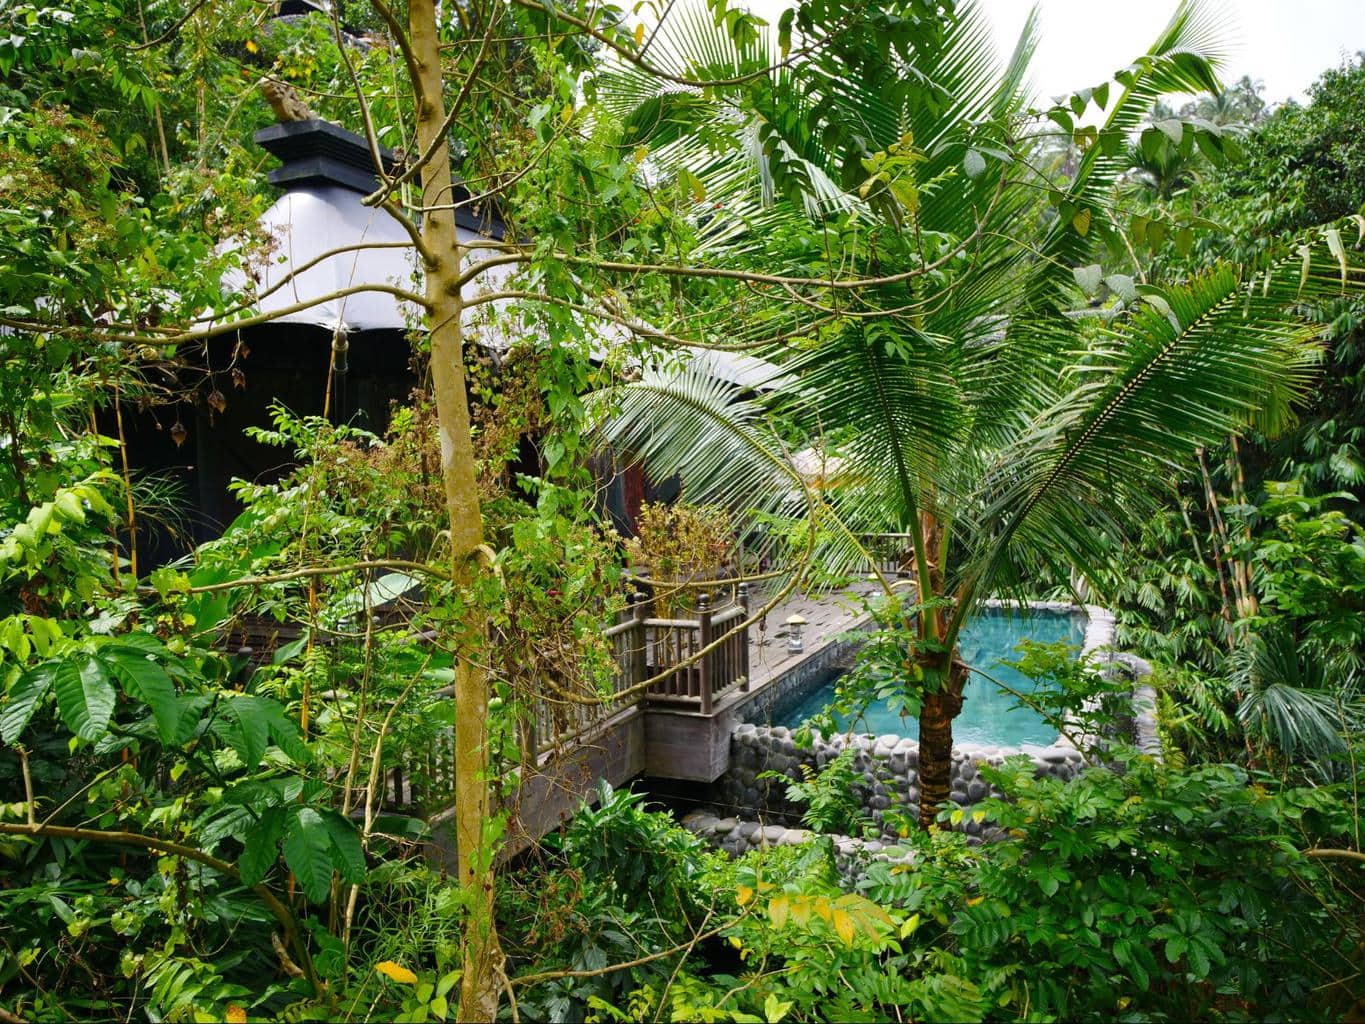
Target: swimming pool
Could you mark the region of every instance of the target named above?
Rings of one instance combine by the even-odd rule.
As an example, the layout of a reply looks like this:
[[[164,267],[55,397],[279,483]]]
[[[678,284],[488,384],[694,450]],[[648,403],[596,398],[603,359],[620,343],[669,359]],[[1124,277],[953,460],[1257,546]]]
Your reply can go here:
[[[969,620],[961,633],[960,648],[964,660],[1018,691],[1028,693],[1035,689],[1034,683],[1016,671],[998,663],[1003,659],[1016,659],[1015,647],[1025,639],[1047,644],[1062,641],[1080,649],[1084,641],[1086,616],[1079,612],[1034,611],[1030,613],[990,608]],[[1014,697],[973,672],[966,687],[963,710],[953,725],[954,743],[1014,747],[1024,744],[1047,746],[1057,740],[1057,732],[1034,711],[1019,705]],[[773,724],[794,727],[825,708],[833,698],[837,675],[813,691],[799,696],[774,710]],[[854,723],[856,731],[917,737],[917,723],[912,719],[903,719],[883,706],[873,705]],[[837,716],[840,729],[849,729],[849,720]]]

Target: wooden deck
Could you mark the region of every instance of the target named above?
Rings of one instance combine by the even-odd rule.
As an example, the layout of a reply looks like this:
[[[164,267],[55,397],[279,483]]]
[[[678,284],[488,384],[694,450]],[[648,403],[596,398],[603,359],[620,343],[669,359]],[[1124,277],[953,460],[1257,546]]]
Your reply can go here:
[[[697,710],[675,709],[646,704],[644,718],[644,774],[658,779],[713,782],[729,768],[730,737],[734,729],[762,709],[770,706],[775,696],[797,678],[826,675],[832,670],[846,634],[867,624],[868,618],[860,599],[876,590],[871,585],[858,585],[844,591],[815,597],[797,596],[776,607],[749,632],[750,683],[747,689],[730,692],[717,700],[709,714]],[[805,618],[803,651],[789,651],[786,619],[795,614]]]
[[[668,781],[712,783],[729,768],[731,734],[740,723],[763,718],[782,697],[833,672],[850,647],[850,633],[869,623],[863,599],[879,588],[862,582],[835,593],[794,596],[777,605],[745,631],[737,628],[764,600],[737,586],[713,608],[708,600],[700,603],[696,619],[654,618],[647,600],[635,601],[622,621],[605,632],[614,645],[619,669],[614,685],[621,699],[602,705],[580,707],[582,718],[571,723],[546,720],[529,725],[524,742],[537,750],[536,769],[515,786],[503,856],[511,856],[561,824],[585,798],[591,798],[601,778],[617,787],[640,775]],[[445,785],[422,792],[395,769],[388,802],[394,809],[405,807],[426,817],[432,827],[431,858],[448,866],[453,855],[453,813]],[[424,752],[427,778],[440,777],[440,766],[450,763],[453,754],[441,745]],[[787,619],[795,614],[804,619],[802,651],[790,650]],[[544,744],[547,736],[569,737],[552,748]]]

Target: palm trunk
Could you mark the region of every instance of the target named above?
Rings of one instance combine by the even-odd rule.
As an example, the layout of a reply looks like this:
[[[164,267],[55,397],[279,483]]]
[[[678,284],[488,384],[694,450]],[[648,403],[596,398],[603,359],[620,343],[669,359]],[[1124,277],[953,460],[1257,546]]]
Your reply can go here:
[[[937,815],[950,798],[953,742],[953,722],[962,709],[962,696],[967,677],[966,668],[954,658],[940,691],[925,696],[919,720],[919,786],[920,790],[919,819],[920,828],[926,830],[934,823]]]
[[[441,453],[441,467],[448,510],[453,577],[467,593],[480,570],[478,562],[484,542],[462,355],[462,315],[464,306],[458,280],[465,253],[458,236],[451,206],[454,198],[449,148],[441,143],[421,171],[424,216],[421,231],[426,250],[426,297],[429,302],[431,367]],[[476,601],[470,601],[464,614],[456,659],[454,789],[458,877],[468,899],[458,1020],[495,1020],[498,1004],[501,958],[494,925],[493,854],[485,829],[490,814],[487,772],[487,680],[478,651],[470,651],[486,637],[487,619]],[[410,0],[408,7],[411,45],[418,79],[417,138],[419,150],[425,152],[438,142],[446,119],[435,0]]]
[[[967,677],[966,667],[956,659],[956,643],[947,637],[951,629],[947,607],[939,606],[919,614],[919,635],[922,646],[918,659],[926,680],[940,680],[936,692],[925,695],[919,721],[919,777],[920,789],[919,822],[921,829],[928,829],[950,796],[953,739],[952,724],[962,708],[962,696]],[[921,605],[927,600],[942,597],[945,591],[945,568],[948,538],[943,522],[931,512],[919,512],[915,537],[917,552],[917,580]],[[951,650],[945,654],[937,647],[946,641]]]

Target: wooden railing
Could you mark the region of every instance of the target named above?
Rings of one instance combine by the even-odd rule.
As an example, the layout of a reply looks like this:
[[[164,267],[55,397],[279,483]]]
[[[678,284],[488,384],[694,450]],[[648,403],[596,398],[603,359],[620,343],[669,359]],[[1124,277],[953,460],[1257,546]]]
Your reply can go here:
[[[731,591],[735,598],[719,610],[712,607],[709,592],[697,595],[696,618],[664,618],[651,616],[653,601],[644,594],[634,595],[621,621],[602,632],[613,648],[615,667],[611,687],[617,698],[602,694],[599,700],[573,701],[546,692],[523,723],[518,744],[539,754],[580,744],[594,727],[616,713],[635,704],[712,713],[718,701],[730,693],[747,691],[749,684],[749,630],[739,627],[749,615],[748,585],[739,582]],[[384,803],[389,808],[430,813],[446,803],[453,788],[453,736],[448,729],[429,741],[421,751],[410,751],[386,773]],[[660,677],[641,691],[638,686],[656,677]],[[699,653],[715,643],[715,650]]]
[[[710,595],[704,591],[698,595],[697,619],[635,618],[635,625],[644,637],[643,652],[637,655],[631,670],[643,680],[662,676],[646,690],[648,704],[682,706],[710,715],[716,701],[732,689],[747,690],[749,683],[749,655],[748,628],[738,628],[748,616],[748,587],[742,583],[737,586],[735,602],[717,612],[712,609]],[[714,644],[716,649],[701,653]]]
[[[907,533],[883,533],[863,535],[858,538],[870,555],[873,566],[884,575],[890,577],[913,575],[913,547],[911,535]]]

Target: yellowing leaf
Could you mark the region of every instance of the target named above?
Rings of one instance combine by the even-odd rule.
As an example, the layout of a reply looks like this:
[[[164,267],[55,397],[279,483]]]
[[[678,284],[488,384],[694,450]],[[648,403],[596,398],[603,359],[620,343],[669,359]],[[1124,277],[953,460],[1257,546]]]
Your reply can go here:
[[[742,885],[737,886],[736,895],[737,903],[741,906],[747,905],[754,898],[754,888]]]
[[[245,1009],[239,1005],[235,1004],[229,1004],[226,1011],[225,1018],[229,1024],[246,1024],[247,1016]]]
[[[248,39],[245,44],[246,49],[253,54],[257,53],[259,49],[254,40]]]
[[[1090,227],[1091,219],[1091,213],[1088,209],[1084,209],[1077,212],[1072,219],[1072,225],[1079,234],[1083,236],[1087,235]]]
[[[645,26],[642,22],[636,25],[634,36],[637,47],[643,44],[645,34]]]
[[[737,949],[742,949],[743,947],[742,942],[738,936],[733,935],[729,937],[729,941],[732,946]]]
[[[855,933],[855,925],[850,915],[843,910],[835,909],[832,913],[831,922],[836,932],[846,945],[852,946]]]
[[[571,120],[574,114],[574,109],[572,104],[567,104],[561,112],[561,120],[565,125]]]
[[[984,895],[968,899],[967,904],[969,906],[976,906],[982,903],[985,899]]]
[[[791,899],[785,895],[777,895],[769,902],[768,911],[771,922],[775,928],[783,928],[786,922],[791,908]]]
[[[416,975],[409,969],[393,961],[382,961],[376,965],[376,970],[397,983],[409,985],[415,985],[418,979]]]
[[[913,181],[905,177],[901,177],[890,182],[888,187],[898,202],[912,215],[917,214],[919,207],[919,193]]]
[[[702,181],[688,170],[684,169],[679,172],[680,179],[690,191],[695,202],[703,202],[706,196],[706,190]]]
[[[778,1024],[785,1016],[788,1010],[792,1007],[793,1003],[789,1001],[780,1000],[775,993],[770,993],[766,998],[763,1009],[767,1024]]]
[[[917,912],[907,919],[902,925],[900,931],[900,938],[906,938],[915,932],[921,923],[920,915]]]

